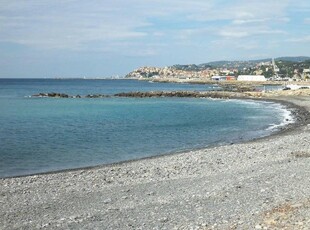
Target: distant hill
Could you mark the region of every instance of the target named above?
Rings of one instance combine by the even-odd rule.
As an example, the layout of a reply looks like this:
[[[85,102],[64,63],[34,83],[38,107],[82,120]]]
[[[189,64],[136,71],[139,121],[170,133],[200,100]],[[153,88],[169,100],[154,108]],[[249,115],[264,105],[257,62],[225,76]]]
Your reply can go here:
[[[216,68],[236,68],[238,69],[246,67],[252,67],[261,62],[267,62],[272,60],[272,58],[266,58],[264,59],[251,60],[241,61],[224,61],[226,60],[219,61],[215,61],[202,64],[198,65],[201,69],[202,66],[210,66]],[[303,62],[309,60],[310,60],[310,57],[304,56],[298,56],[296,57],[279,57],[274,59],[277,61],[297,62]]]
[[[195,65],[197,64],[182,65],[179,64],[171,66],[173,69],[179,70],[194,71],[199,71],[204,70],[208,68],[212,68],[212,66],[208,64],[203,64]]]
[[[213,68],[234,68],[238,69],[245,68],[254,67],[257,63],[262,62],[267,62],[272,60],[270,59],[261,59],[259,60],[238,61],[215,61],[202,64],[198,65],[199,66],[210,66]]]
[[[296,57],[279,57],[274,60],[280,61],[279,60],[285,61],[296,62],[303,62],[309,60],[310,60],[310,57],[304,56],[298,56]]]

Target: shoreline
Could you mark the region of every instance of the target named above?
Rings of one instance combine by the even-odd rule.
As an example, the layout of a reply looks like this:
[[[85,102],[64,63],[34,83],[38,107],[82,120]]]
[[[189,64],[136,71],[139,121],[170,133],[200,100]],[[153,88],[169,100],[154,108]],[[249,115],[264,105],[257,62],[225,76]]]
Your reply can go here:
[[[309,116],[310,106],[309,97],[292,97],[284,99],[288,105],[294,104],[302,117],[297,125],[277,134],[246,142],[178,153],[101,166],[50,173],[0,179],[0,216],[1,228],[38,228],[51,229],[58,228],[157,229],[259,229],[267,228],[278,229],[286,228],[293,229],[306,229],[310,227],[310,187],[309,175],[310,169],[310,144],[307,140],[310,136]]]
[[[198,148],[191,148],[184,150],[169,151],[165,153],[161,153],[151,156],[144,157],[135,159],[125,160],[112,163],[101,164],[89,166],[56,170],[48,171],[44,172],[32,173],[23,175],[0,177],[0,179],[21,178],[31,176],[42,175],[46,175],[58,173],[62,173],[74,171],[85,170],[90,170],[98,168],[121,165],[142,160],[153,159],[160,157],[164,157],[168,155],[186,154],[190,152],[197,151],[214,148],[216,147],[229,145],[236,144],[249,143],[263,140],[275,136],[284,134],[284,133],[292,131],[298,127],[309,124],[310,120],[306,121],[308,115],[310,118],[310,113],[302,107],[290,102],[285,101],[277,99],[265,98],[258,98],[246,97],[234,97],[225,99],[221,98],[216,98],[214,99],[225,100],[258,101],[263,102],[271,102],[285,107],[284,109],[291,112],[293,117],[294,122],[285,125],[265,136],[258,137],[249,139],[243,139],[230,143],[217,143],[211,144],[207,146]]]

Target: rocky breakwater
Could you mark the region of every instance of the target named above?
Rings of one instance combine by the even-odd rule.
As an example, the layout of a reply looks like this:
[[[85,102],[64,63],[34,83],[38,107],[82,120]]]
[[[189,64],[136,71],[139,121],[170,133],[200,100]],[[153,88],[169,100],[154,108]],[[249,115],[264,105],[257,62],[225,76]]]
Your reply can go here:
[[[46,97],[61,98],[67,98],[72,97],[67,94],[61,93],[50,92],[52,93],[41,93],[32,95],[31,97]]]
[[[33,97],[37,97],[60,98],[98,98],[121,97],[144,98],[159,97],[172,97],[187,98],[185,97],[192,98],[209,98],[232,99],[255,98],[262,97],[262,93],[241,92],[229,91],[206,91],[202,92],[196,91],[155,91],[143,92],[137,91],[135,92],[125,92],[119,93],[112,95],[97,94],[79,95],[74,96],[63,93],[41,93],[30,96]]]
[[[31,97],[41,97],[58,98],[103,98],[110,97],[109,95],[99,94],[89,94],[84,96],[78,95],[70,95],[63,93],[57,93],[54,92],[50,93],[41,93],[32,95]]]
[[[200,92],[196,91],[152,91],[148,92],[127,92],[115,94],[114,96],[119,97],[128,97],[143,98],[150,97],[148,98],[155,97],[181,97],[202,98],[244,98],[248,97],[246,94],[237,92],[233,92],[215,91]]]

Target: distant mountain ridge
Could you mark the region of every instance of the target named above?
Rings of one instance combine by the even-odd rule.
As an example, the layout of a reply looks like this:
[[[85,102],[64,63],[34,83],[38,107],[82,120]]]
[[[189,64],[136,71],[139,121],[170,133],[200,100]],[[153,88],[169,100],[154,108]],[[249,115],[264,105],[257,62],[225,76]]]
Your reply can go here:
[[[269,62],[273,59],[271,58],[267,58],[263,59],[250,60],[236,61],[227,61],[225,60],[215,61],[199,64],[185,64],[183,65],[177,64],[170,67],[180,70],[195,71],[200,71],[209,68],[217,68],[221,67],[232,68],[239,68],[250,67],[257,64],[257,63],[264,62]],[[306,56],[297,56],[295,57],[287,56],[285,57],[279,57],[275,58],[275,62],[276,61],[299,62],[310,61],[310,57]]]
[[[197,66],[203,65],[218,66],[230,63],[245,63],[250,62],[254,63],[267,62],[272,60],[272,58],[266,58],[262,59],[246,60],[241,61],[235,60],[237,61],[228,61],[224,60],[209,62],[202,64],[201,64]],[[279,57],[275,58],[275,61],[282,61],[299,62],[303,62],[309,60],[310,60],[310,57],[306,56],[297,56],[295,57],[287,56],[285,57]]]
[[[310,60],[310,57],[306,56],[298,56],[296,57],[280,57],[275,59],[275,60],[280,61],[280,60],[284,61],[299,62],[303,62],[309,60]]]

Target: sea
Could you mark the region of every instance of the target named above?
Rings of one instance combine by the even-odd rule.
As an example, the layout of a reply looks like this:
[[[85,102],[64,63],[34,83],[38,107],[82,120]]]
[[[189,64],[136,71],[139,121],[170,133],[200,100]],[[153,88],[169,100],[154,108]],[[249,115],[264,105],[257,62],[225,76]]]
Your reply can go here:
[[[0,79],[0,177],[10,177],[107,164],[166,154],[174,153],[209,147],[246,141],[270,135],[294,119],[289,111],[283,105],[271,102],[248,100],[232,100],[200,98],[122,98],[115,97],[99,98],[40,98],[30,96],[39,93],[57,92],[72,95],[102,94],[111,95],[122,92],[143,91],[175,91],[179,90],[198,91],[220,90],[219,86],[215,85],[160,83],[132,80],[82,79]]]

